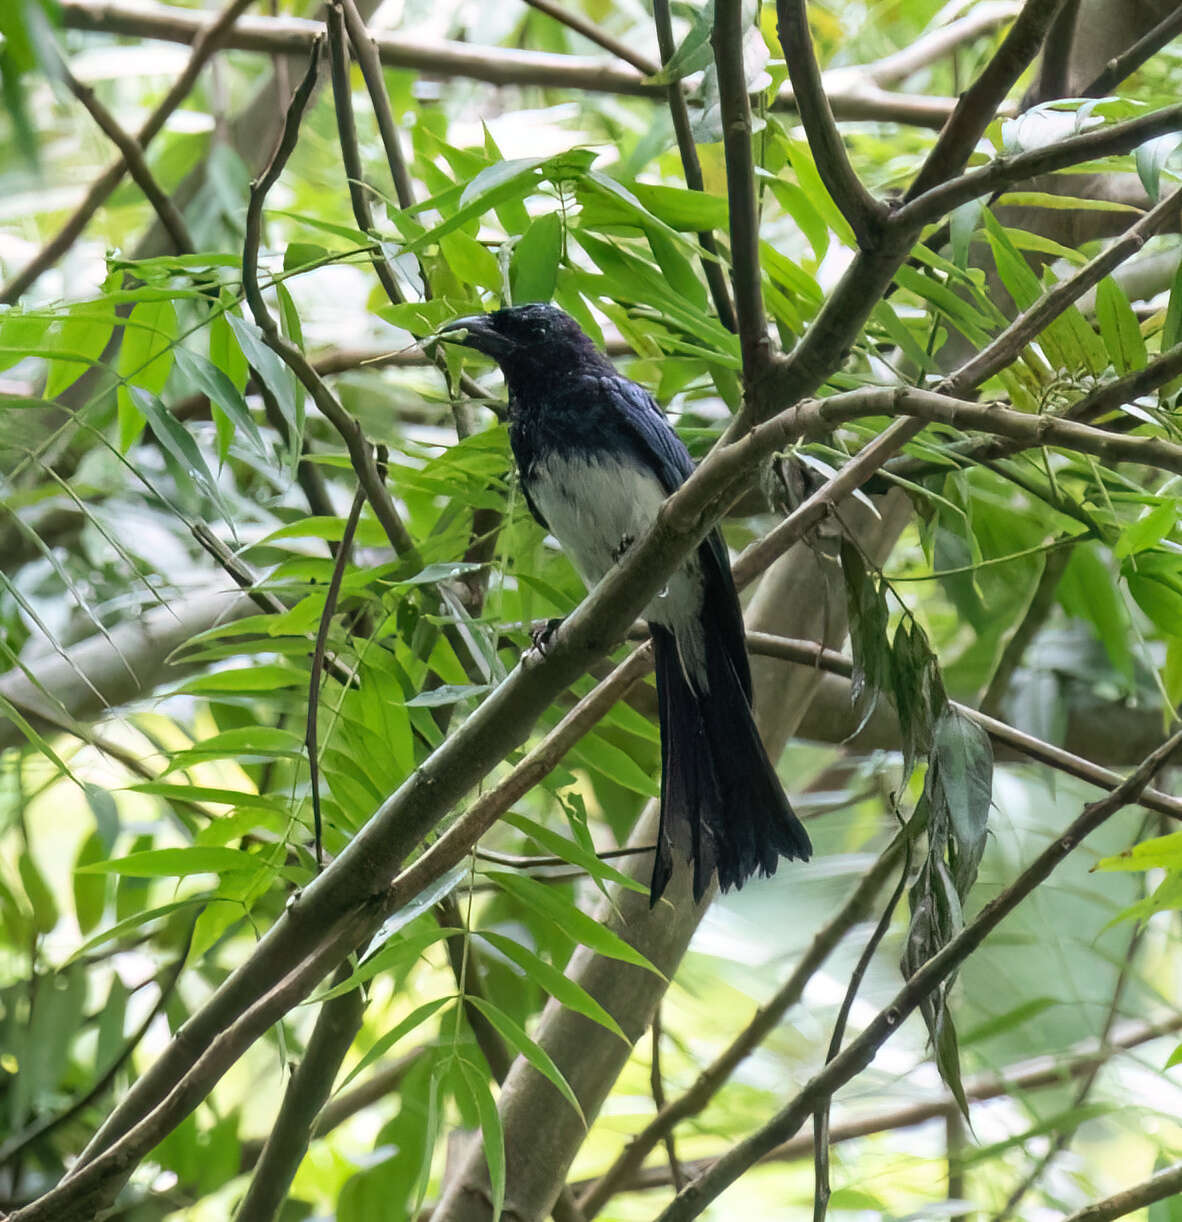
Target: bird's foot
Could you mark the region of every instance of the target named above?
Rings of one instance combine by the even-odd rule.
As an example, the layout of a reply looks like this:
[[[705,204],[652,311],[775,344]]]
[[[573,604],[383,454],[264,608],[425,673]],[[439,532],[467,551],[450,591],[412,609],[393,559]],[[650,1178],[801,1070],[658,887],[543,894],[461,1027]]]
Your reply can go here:
[[[534,621],[530,627],[530,639],[533,650],[541,657],[545,657],[549,649],[554,634],[564,621],[560,618],[552,618],[547,620]]]

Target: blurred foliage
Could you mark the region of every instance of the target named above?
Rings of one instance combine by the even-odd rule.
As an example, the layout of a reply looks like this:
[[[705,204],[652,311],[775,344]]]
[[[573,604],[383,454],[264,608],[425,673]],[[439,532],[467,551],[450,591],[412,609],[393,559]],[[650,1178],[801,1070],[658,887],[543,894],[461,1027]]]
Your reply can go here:
[[[149,205],[129,181],[116,190],[69,252],[0,318],[0,708],[0,1070],[0,1209],[51,1185],[121,1093],[313,876],[307,670],[355,483],[342,443],[263,342],[242,301],[240,250],[248,183],[266,157],[255,129],[230,124],[271,70],[260,56],[223,53],[147,151],[152,174],[181,199],[199,254],[161,254]],[[516,487],[490,366],[453,349],[441,374],[415,344],[448,317],[513,301],[553,298],[651,388],[700,457],[740,402],[739,342],[717,320],[701,268],[698,233],[726,230],[727,199],[707,77],[697,122],[706,192],[686,191],[666,109],[650,99],[424,78],[388,69],[385,80],[421,202],[400,210],[360,74],[352,82],[376,233],[359,231],[350,209],[330,90],[313,101],[293,160],[268,202],[261,273],[286,336],[332,367],[335,392],[389,457],[388,485],[418,553],[398,558],[367,506],[328,632],[317,745],[326,852],[333,855],[517,661],[533,621],[567,613],[584,592],[569,563],[530,517]],[[786,751],[781,771],[818,847],[815,860],[714,904],[663,1005],[665,1090],[680,1094],[768,997],[905,816],[928,821],[907,894],[851,1012],[854,1026],[990,899],[1093,792],[1030,765],[993,765],[984,735],[950,707],[997,689],[997,710],[1022,730],[1059,743],[1073,718],[1093,717],[1118,741],[1123,719],[1150,710],[1166,725],[1182,697],[1182,554],[1175,478],[1042,447],[980,463],[956,457],[963,434],[934,425],[908,446],[902,486],[916,513],[881,573],[849,546],[842,551],[860,717],[889,702],[904,730],[896,753],[801,740]],[[484,850],[383,932],[344,988],[365,988],[365,1017],[340,1089],[410,1054],[397,1085],[312,1146],[283,1217],[408,1218],[439,1191],[448,1129],[481,1128],[496,1190],[501,1142],[492,1074],[465,1012],[446,946],[458,938],[480,1012],[507,1046],[570,1091],[531,1033],[549,995],[609,1028],[615,1021],[563,971],[577,943],[634,963],[637,953],[584,913],[626,863],[597,856],[622,844],[659,782],[659,747],[649,690],[613,709],[481,844]],[[1139,1019],[1171,1009],[1177,976],[1182,832],[1138,839],[1129,811],[1077,852],[875,1061],[834,1114],[885,1112],[978,1077],[1100,1034],[1109,1011]],[[932,1126],[833,1147],[833,1213],[867,1219],[945,1215],[946,1158],[964,1162],[968,1217],[998,1209],[1058,1129],[1081,1131],[1028,1200],[1067,1210],[1176,1154],[1182,1139],[1168,1049],[1159,1042],[1113,1062],[1084,1106],[1068,1084],[971,1105],[972,1131],[958,1154]],[[925,378],[994,335],[1093,251],[1005,224],[1006,203],[1060,208],[1063,198],[1028,191],[960,214],[946,253],[920,248],[823,392]],[[36,48],[51,31],[39,4],[1,9],[0,268],[10,278],[62,224],[112,154],[87,117],[45,78]],[[114,1216],[139,1221],[230,1217],[316,1011],[305,1005],[268,1033],[135,1174]],[[1150,244],[1172,267],[1160,286],[1135,296],[1111,276],[982,390],[1026,413],[1056,410],[1179,344],[1182,289],[1176,234]],[[764,105],[756,118],[764,299],[780,343],[788,349],[814,320],[855,245],[792,116]],[[681,1159],[714,1156],[764,1120],[819,1063],[866,930],[859,927],[813,980],[798,1009],[677,1137]],[[146,41],[57,30],[52,36],[129,130],[158,101],[187,53]],[[864,65],[913,43],[937,18],[937,0],[811,6],[819,57],[827,67]],[[406,0],[401,31],[588,55],[582,39],[529,8]],[[161,665],[151,631],[234,585],[193,536],[211,530],[284,609],[228,615],[228,599]],[[875,192],[905,186],[932,142],[929,130],[869,120],[843,127],[855,169]],[[572,1177],[598,1173],[653,1112],[643,1040],[591,1130]],[[759,1167],[710,1216],[811,1217],[812,1175],[804,1162]],[[1072,122],[1113,121],[1179,95],[1177,48],[1151,60],[1106,107],[1066,107]],[[107,646],[120,670],[153,678],[112,710],[84,672],[48,686],[81,642]],[[907,92],[953,97],[1001,37],[989,29],[909,77]],[[1122,408],[1131,430],[1177,438],[1177,381]],[[643,6],[586,0],[586,16],[656,58]],[[796,452],[813,469],[832,470],[883,426],[869,419]],[[765,102],[785,74],[765,4],[747,63]],[[1039,112],[990,127],[980,157],[1037,145],[1052,120]],[[1173,181],[1172,147],[1103,163],[1156,187]],[[680,71],[701,71],[702,14],[679,7]],[[736,550],[769,529],[764,509],[727,520]],[[614,1197],[603,1218],[652,1217],[652,1192]],[[371,272],[376,243],[408,298],[392,304]],[[471,933],[440,927],[432,905],[451,891]],[[462,372],[487,382],[487,401],[458,399]],[[327,500],[309,509],[310,470]],[[1147,929],[1130,959],[1130,919]],[[49,702],[31,717],[17,692]]]

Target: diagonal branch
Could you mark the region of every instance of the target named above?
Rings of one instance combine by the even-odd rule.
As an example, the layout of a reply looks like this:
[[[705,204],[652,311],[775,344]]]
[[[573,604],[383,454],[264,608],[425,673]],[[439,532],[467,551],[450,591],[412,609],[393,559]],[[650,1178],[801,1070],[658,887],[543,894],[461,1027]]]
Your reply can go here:
[[[633,67],[645,76],[655,76],[660,68],[646,56],[604,31],[596,24],[576,12],[568,10],[554,0],[524,0],[530,7],[550,17]]]
[[[1112,93],[1132,74],[1182,32],[1182,6],[1178,8],[1119,55],[1110,60],[1101,74],[1084,89],[1081,96],[1096,98],[1102,98]]]
[[[927,996],[944,982],[985,939],[1085,838],[1125,805],[1138,800],[1140,793],[1182,745],[1182,731],[1169,738],[1113,793],[1086,807],[1062,834],[1049,844],[1009,887],[987,904],[977,917],[911,976],[889,1005],[872,1020],[862,1034],[807,1084],[794,1100],[766,1124],[719,1159],[701,1178],[685,1189],[659,1217],[658,1222],[689,1222],[756,1162],[799,1129],[819,1103],[867,1067],[881,1047]]]
[[[146,161],[141,143],[123,128],[99,99],[93,89],[76,78],[59,55],[56,70],[74,96],[85,108],[103,132],[116,146],[122,155],[126,169],[148,200],[169,235],[178,254],[194,253],[196,248],[183,217],[167,194],[156,181]]]
[[[797,109],[821,179],[852,230],[861,249],[877,245],[879,231],[887,216],[887,208],[864,187],[851,165],[826,95],[807,20],[806,0],[777,0],[779,36],[785,55]]]
[[[1176,1163],[1139,1184],[1083,1208],[1064,1218],[1062,1222],[1112,1222],[1137,1210],[1182,1192],[1182,1163]]]
[[[904,198],[909,201],[960,172],[1012,87],[1039,51],[1062,0],[1026,0],[1025,5],[996,53],[975,81],[959,98],[955,109]]]
[[[0,303],[12,304],[73,245],[91,218],[114,191],[128,169],[126,161],[121,158],[111,164],[89,188],[82,202],[58,232],[18,274],[0,288]],[[203,23],[191,36],[192,52],[183,70],[167,93],[136,134],[136,144],[144,150],[190,91],[207,60],[226,40],[239,18],[253,0],[229,0],[228,4],[212,22]]]

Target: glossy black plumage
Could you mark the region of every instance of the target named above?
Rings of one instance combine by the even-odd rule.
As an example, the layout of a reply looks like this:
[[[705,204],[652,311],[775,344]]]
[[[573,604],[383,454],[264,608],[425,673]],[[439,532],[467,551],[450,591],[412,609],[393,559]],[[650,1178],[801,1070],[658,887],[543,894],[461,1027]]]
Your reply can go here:
[[[678,857],[694,863],[694,899],[700,899],[716,871],[722,888],[738,887],[755,873],[773,874],[780,856],[808,859],[810,841],[791,808],[761,742],[751,715],[751,682],[741,612],[722,535],[713,530],[645,612],[653,638],[662,746],[661,820],[651,891],[654,904],[664,890]],[[528,305],[457,320],[444,328],[461,342],[493,357],[503,369],[509,394],[509,433],[526,500],[535,517],[561,542],[588,585],[593,585],[651,523],[661,501],[690,476],[694,462],[648,392],[618,373],[569,315],[549,305]]]

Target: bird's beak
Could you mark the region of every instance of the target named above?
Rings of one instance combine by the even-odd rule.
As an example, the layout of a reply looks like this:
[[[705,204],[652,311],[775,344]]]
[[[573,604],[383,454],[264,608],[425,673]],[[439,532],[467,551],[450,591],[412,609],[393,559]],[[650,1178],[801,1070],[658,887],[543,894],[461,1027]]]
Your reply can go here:
[[[436,333],[437,339],[483,350],[482,339],[491,335],[492,331],[485,314],[475,314],[455,319],[441,326]]]

